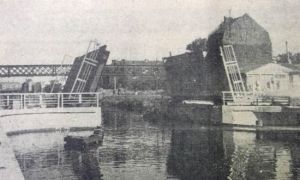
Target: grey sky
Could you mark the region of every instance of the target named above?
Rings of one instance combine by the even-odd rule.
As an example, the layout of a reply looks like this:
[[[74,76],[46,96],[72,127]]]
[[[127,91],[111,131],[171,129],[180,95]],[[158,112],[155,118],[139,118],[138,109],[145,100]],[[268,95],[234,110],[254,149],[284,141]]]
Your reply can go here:
[[[90,39],[97,38],[102,44],[106,44],[111,52],[110,59],[133,59],[138,60],[145,59],[160,59],[168,55],[170,50],[174,54],[185,52],[186,44],[198,37],[206,37],[223,19],[223,15],[227,16],[232,8],[232,16],[237,17],[247,12],[251,16],[269,32],[273,43],[273,55],[284,52],[284,42],[288,39],[291,52],[300,52],[300,37],[299,32],[300,28],[299,17],[300,1],[294,0],[176,0],[93,0],[0,0],[0,48],[0,64],[31,64],[60,63],[65,53],[74,57],[85,52]],[[68,62],[72,62],[71,58]]]

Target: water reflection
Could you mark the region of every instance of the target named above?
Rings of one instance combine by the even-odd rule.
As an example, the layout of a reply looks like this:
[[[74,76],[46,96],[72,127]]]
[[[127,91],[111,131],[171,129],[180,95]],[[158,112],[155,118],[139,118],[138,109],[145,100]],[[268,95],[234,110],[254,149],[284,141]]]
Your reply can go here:
[[[103,176],[101,173],[99,163],[99,158],[94,158],[98,156],[97,150],[95,155],[93,152],[84,152],[72,151],[67,155],[70,156],[70,157],[72,168],[77,177],[80,177],[80,179],[97,180],[102,180],[102,176]]]
[[[198,179],[300,179],[300,134],[293,132],[248,132],[228,130],[222,127],[201,126],[196,123],[187,122],[155,123],[148,121],[140,114],[116,110],[103,112],[105,131],[103,145],[85,152],[65,150],[63,146],[63,137],[67,134],[57,133],[49,133],[27,134],[9,137],[12,141],[18,160],[26,179],[129,179],[179,179],[183,180]],[[75,135],[88,135],[92,132],[71,132]]]
[[[227,176],[228,172],[228,168],[225,159],[223,145],[222,131],[212,129],[208,129],[186,130],[172,130],[171,145],[170,151],[168,156],[167,167],[168,173],[173,175],[181,179],[222,179]]]

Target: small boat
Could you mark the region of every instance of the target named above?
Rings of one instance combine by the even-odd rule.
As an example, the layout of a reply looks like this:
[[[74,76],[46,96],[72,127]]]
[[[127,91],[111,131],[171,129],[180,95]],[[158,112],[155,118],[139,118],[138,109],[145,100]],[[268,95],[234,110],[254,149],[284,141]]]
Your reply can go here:
[[[104,134],[103,130],[101,127],[97,127],[96,129],[95,127],[93,134],[89,136],[68,136],[64,137],[65,144],[65,148],[70,149],[82,150],[86,150],[87,148],[95,146],[102,145]]]

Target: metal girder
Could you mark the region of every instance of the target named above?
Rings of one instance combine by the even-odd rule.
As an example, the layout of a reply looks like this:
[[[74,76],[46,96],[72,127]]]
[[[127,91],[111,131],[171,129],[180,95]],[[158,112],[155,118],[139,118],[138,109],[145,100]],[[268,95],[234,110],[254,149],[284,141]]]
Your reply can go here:
[[[1,65],[0,68],[0,77],[11,77],[30,76],[67,76],[69,73],[72,66],[73,65],[67,64],[63,65],[55,64],[46,64],[44,65]]]

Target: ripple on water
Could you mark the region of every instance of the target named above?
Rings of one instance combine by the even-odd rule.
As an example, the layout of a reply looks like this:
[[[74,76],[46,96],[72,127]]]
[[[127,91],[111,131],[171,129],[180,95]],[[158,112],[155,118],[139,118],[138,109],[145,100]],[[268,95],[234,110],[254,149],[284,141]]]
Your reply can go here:
[[[163,179],[229,179],[296,179],[300,177],[300,142],[294,138],[296,134],[274,132],[262,133],[235,131],[209,127],[185,126],[180,127],[154,124],[145,121],[138,116],[118,116],[119,118],[134,117],[131,121],[127,119],[114,119],[106,123],[105,135],[103,145],[85,152],[71,151],[65,150],[63,146],[63,138],[65,134],[57,133],[38,133],[18,135],[10,137],[19,163],[26,179],[101,179]],[[91,131],[72,132],[73,135],[90,135]]]

